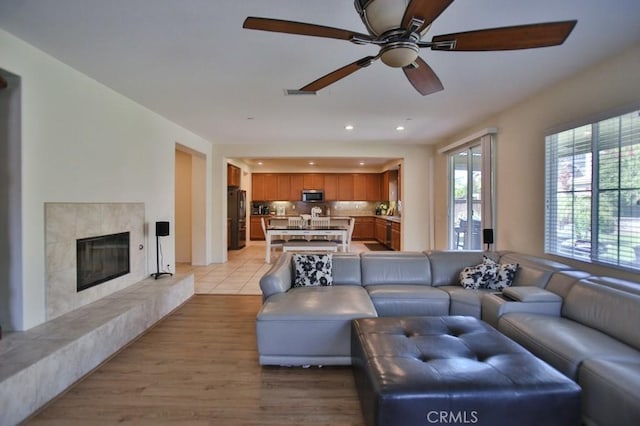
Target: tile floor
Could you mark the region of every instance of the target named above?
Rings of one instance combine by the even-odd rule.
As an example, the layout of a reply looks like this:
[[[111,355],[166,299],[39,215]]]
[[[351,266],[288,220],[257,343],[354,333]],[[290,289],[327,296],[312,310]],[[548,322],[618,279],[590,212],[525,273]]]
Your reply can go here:
[[[249,241],[243,249],[237,250],[229,250],[228,255],[228,262],[221,264],[213,264],[206,266],[194,266],[187,264],[178,264],[175,272],[182,273],[193,272],[195,281],[195,294],[233,294],[260,295],[259,280],[271,267],[281,252],[276,250],[272,257],[272,264],[265,264],[264,260],[265,252],[265,243],[258,241]],[[368,250],[362,241],[351,243],[351,252],[363,252]]]

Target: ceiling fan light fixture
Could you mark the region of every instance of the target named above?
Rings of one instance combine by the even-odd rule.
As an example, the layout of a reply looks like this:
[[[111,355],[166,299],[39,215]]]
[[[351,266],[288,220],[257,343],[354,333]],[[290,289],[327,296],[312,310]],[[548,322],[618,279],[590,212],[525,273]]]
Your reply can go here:
[[[355,0],[355,6],[363,22],[371,34],[375,36],[379,36],[384,33],[391,30],[401,28],[403,17],[410,0]]]
[[[388,66],[396,68],[403,68],[415,62],[418,57],[419,49],[414,43],[393,43],[386,46],[381,50],[380,57],[381,61]]]

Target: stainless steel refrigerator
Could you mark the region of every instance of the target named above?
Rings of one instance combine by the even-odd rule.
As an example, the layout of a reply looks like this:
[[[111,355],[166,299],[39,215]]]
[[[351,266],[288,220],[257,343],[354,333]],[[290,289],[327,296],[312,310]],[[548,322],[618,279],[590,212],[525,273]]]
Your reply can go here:
[[[239,249],[245,247],[246,235],[246,191],[235,188],[228,188],[228,218],[231,219],[230,230],[230,249]]]

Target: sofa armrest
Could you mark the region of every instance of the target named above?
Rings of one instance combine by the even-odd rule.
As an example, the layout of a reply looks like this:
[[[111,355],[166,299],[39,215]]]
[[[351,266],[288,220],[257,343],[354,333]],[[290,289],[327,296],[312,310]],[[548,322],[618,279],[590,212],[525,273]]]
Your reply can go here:
[[[292,285],[291,253],[283,253],[271,269],[261,278],[259,283],[263,294],[263,300],[265,300],[274,294],[283,293],[289,290]]]
[[[517,287],[511,287],[507,288],[503,291],[503,295],[508,299],[519,302],[529,303],[552,302],[557,302],[562,303],[562,298],[556,294],[538,287],[530,286],[519,286]]]
[[[520,312],[554,316],[560,316],[562,305],[562,298],[555,294],[533,286],[531,290],[521,290],[525,287],[520,287],[520,290],[512,293],[511,298],[506,296],[506,292],[501,294],[488,294],[483,297],[481,318],[494,327],[497,327],[499,318],[503,315],[514,312]],[[533,289],[541,291],[542,293],[533,290]]]

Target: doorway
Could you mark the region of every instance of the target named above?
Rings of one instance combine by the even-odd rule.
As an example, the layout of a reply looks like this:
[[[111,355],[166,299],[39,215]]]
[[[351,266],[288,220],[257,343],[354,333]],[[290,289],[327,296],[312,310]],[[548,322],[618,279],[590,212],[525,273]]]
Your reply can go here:
[[[176,143],[175,154],[175,263],[185,263],[191,265],[206,265],[206,159],[205,155],[179,144]]]
[[[0,327],[6,331],[23,329],[22,249],[22,203],[21,186],[22,180],[21,163],[21,78],[0,68],[0,171],[0,238]]]

